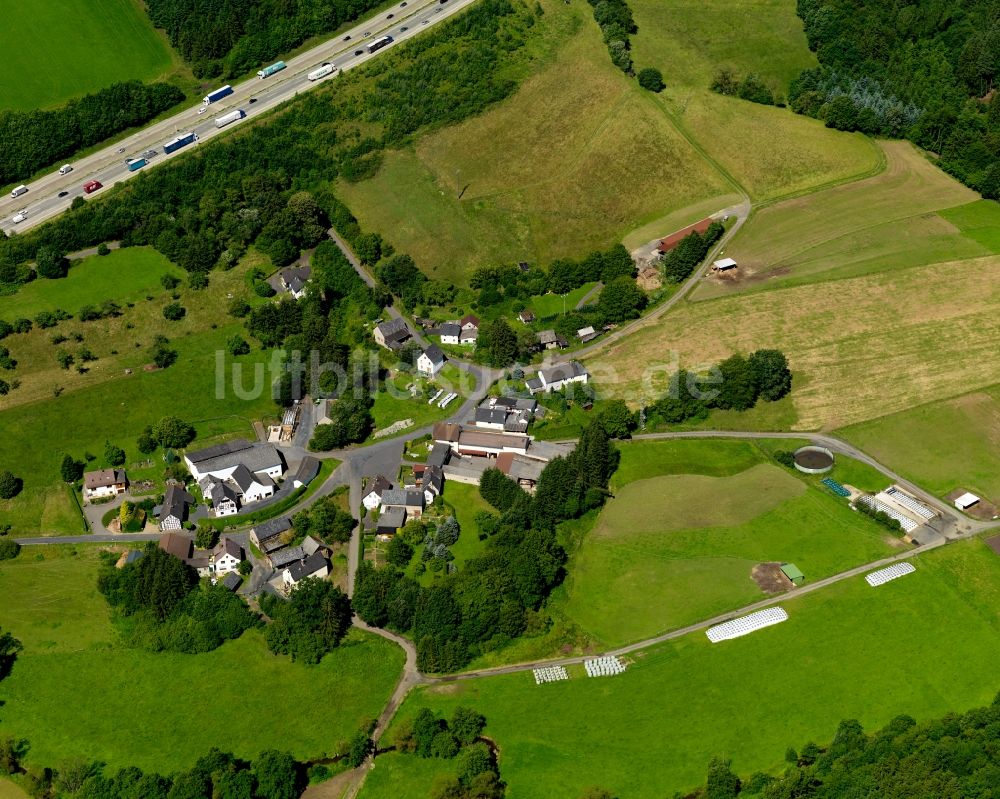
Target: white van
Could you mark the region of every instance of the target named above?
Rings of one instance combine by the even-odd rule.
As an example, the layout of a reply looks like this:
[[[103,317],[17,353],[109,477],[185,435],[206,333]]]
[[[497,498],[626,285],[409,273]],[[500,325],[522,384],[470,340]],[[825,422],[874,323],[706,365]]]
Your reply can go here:
[[[20,185],[11,191],[11,197],[16,198],[28,192],[28,188],[24,185]]]
[[[58,170],[60,175],[65,175],[73,171],[73,167],[71,165],[67,164],[63,166]]]
[[[12,218],[12,222],[15,224],[22,222],[27,218],[27,213],[23,210],[15,214]]]

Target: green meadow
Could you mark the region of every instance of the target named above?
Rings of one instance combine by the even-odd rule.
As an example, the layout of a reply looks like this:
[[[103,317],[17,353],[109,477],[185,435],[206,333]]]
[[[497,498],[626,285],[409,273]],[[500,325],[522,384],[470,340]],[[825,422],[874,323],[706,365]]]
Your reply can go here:
[[[5,4],[0,39],[4,53],[4,69],[0,81],[0,110],[28,110],[59,105],[70,99],[105,88],[111,83],[134,79],[151,80],[173,72],[179,64],[163,34],[155,30],[138,0],[23,0],[19,2]]]
[[[26,549],[18,559],[0,564],[0,627],[16,636],[25,645],[9,677],[0,684],[0,734],[27,738],[31,744],[28,763],[52,766],[71,758],[102,761],[113,767],[132,765],[165,773],[189,767],[213,745],[248,759],[267,748],[286,749],[302,760],[326,755],[378,714],[395,685],[404,656],[399,648],[375,636],[353,631],[341,647],[312,668],[269,653],[260,632],[252,631],[207,655],[155,654],[121,647],[110,621],[108,608],[96,589],[98,563],[96,547]]]
[[[395,723],[426,707],[448,716],[456,705],[472,706],[487,717],[487,734],[499,745],[501,774],[512,796],[528,799],[581,795],[594,785],[628,799],[659,799],[703,784],[708,762],[714,756],[732,757],[733,767],[744,778],[758,770],[780,772],[786,748],[830,741],[841,718],[856,718],[870,731],[903,714],[925,719],[990,703],[1000,687],[995,665],[1000,653],[1000,558],[979,540],[969,540],[916,558],[916,573],[873,590],[861,576],[784,603],[790,620],[739,639],[712,645],[702,631],[630,656],[626,674],[609,678],[586,678],[582,666],[571,667],[569,681],[536,686],[529,671],[416,688],[401,708]],[[385,760],[386,772],[365,783],[362,799],[422,795],[431,780],[429,763],[408,755],[391,755]],[[455,764],[434,760],[439,773],[451,774]]]

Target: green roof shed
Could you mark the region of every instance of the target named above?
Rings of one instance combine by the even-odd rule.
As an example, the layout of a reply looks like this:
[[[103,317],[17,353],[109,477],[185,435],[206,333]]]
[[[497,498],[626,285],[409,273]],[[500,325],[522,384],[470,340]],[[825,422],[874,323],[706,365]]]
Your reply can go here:
[[[781,570],[786,577],[795,585],[799,585],[803,583],[805,579],[804,573],[793,563],[786,563],[781,566]]]

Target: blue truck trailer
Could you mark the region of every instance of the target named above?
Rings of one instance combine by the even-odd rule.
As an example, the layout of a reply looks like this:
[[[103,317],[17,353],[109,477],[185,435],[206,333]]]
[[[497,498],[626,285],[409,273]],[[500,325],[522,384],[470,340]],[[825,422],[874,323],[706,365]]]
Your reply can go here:
[[[189,132],[177,136],[163,145],[163,151],[168,154],[173,152],[197,140],[197,135],[193,132]]]
[[[210,93],[203,98],[203,104],[207,106],[216,102],[234,93],[231,85],[226,85]]]

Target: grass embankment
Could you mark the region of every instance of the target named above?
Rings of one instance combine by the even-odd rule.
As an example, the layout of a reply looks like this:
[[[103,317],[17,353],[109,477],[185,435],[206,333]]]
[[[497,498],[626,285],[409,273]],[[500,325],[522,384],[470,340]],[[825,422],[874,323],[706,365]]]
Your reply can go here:
[[[840,719],[856,718],[870,731],[902,713],[925,719],[990,703],[1000,686],[994,665],[1000,653],[1000,559],[979,540],[969,540],[916,558],[916,573],[874,590],[860,576],[785,604],[790,621],[740,639],[712,646],[701,631],[636,655],[624,676],[588,680],[580,667],[571,668],[571,680],[537,687],[529,672],[419,688],[406,701],[395,721],[410,717],[423,705],[447,714],[458,704],[473,706],[488,719],[487,733],[500,745],[500,771],[512,794],[527,799],[580,795],[594,784],[631,799],[655,799],[702,784],[709,759],[718,755],[732,758],[734,770],[745,776],[756,770],[780,771],[786,747],[831,740]],[[363,799],[422,794],[430,766],[409,756],[394,755],[384,762],[394,777],[390,788],[380,776],[365,785]],[[439,773],[450,773],[455,765],[443,761]]]
[[[941,497],[960,487],[1000,504],[1000,385],[988,389],[918,407],[840,430],[838,433],[896,471]]]
[[[28,550],[18,560],[0,563],[0,591],[6,599],[0,609],[0,626],[25,644],[10,676],[0,686],[4,707],[0,733],[30,740],[29,764],[54,765],[73,757],[106,762],[113,767],[133,765],[163,773],[188,767],[212,745],[249,759],[265,748],[286,749],[301,759],[324,755],[379,713],[397,678],[404,658],[400,649],[374,636],[353,632],[342,647],[313,668],[268,653],[261,634],[255,630],[207,655],[152,654],[119,646],[105,602],[96,590],[97,548]],[[294,715],[276,710],[276,695],[282,707],[297,707]]]
[[[639,442],[621,445],[622,465],[614,480],[614,498],[607,504],[569,564],[564,598],[556,607],[582,629],[611,647],[635,641],[746,605],[766,596],[752,579],[752,567],[762,562],[794,562],[812,581],[891,554],[901,546],[880,527],[850,510],[847,504],[819,486],[818,481],[768,462],[762,452],[745,441],[710,440]]]
[[[4,69],[0,81],[0,110],[28,110],[59,105],[70,99],[99,90],[115,82],[135,79],[148,81],[179,70],[181,60],[172,51],[163,33],[155,30],[140,4],[132,0],[28,0],[4,6]]]

